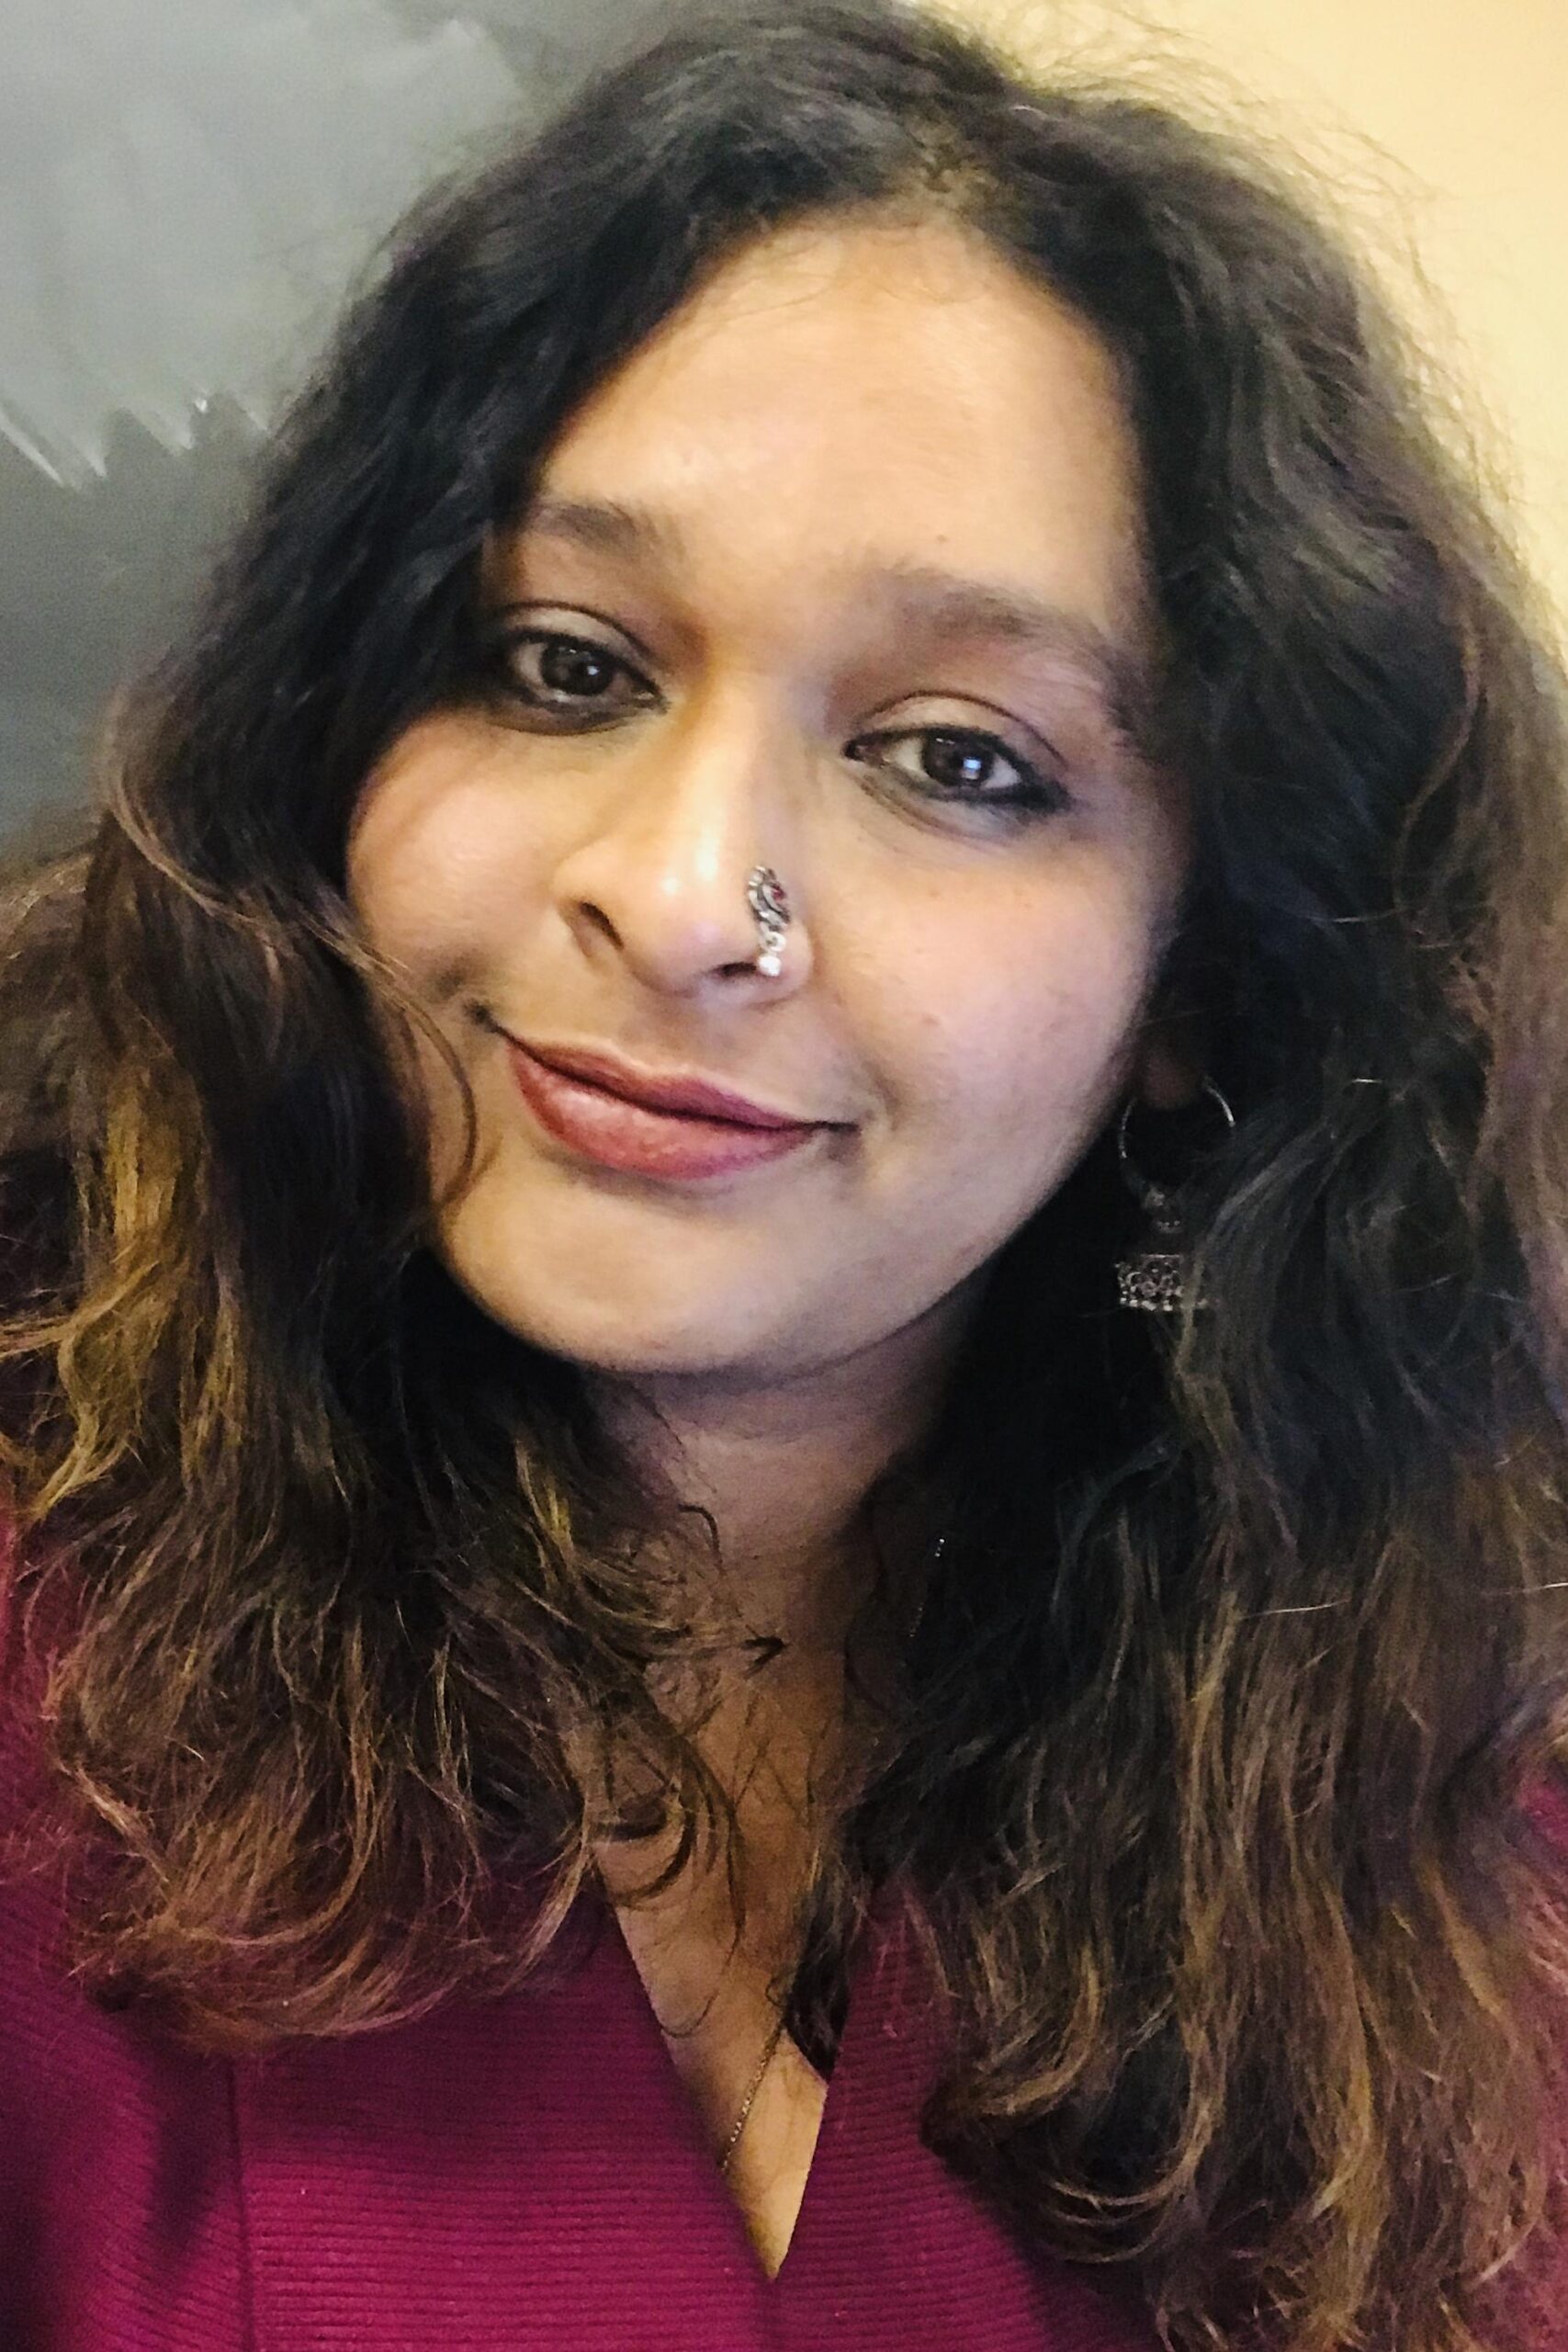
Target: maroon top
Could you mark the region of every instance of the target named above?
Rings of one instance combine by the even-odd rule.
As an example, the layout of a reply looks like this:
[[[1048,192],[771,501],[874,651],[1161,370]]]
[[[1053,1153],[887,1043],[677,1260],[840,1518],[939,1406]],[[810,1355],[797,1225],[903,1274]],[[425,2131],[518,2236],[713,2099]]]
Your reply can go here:
[[[1126,2288],[1032,2254],[919,2140],[918,2112],[941,2055],[938,2013],[898,1903],[884,1900],[857,1954],[848,2018],[800,2215],[783,2269],[770,2281],[753,2250],[666,2048],[611,1907],[587,1897],[542,1976],[504,1999],[450,2003],[423,2021],[233,2062],[194,2056],[136,2017],[93,2007],[61,1968],[61,1910],[38,1874],[0,1885],[0,2345],[14,2352],[1155,2352],[1156,2335]],[[1500,2340],[1536,2352],[1568,2352],[1568,2301],[1547,2284],[1536,2320]],[[13,1716],[0,1730],[2,1785],[25,1789],[37,1743]],[[17,1688],[15,1636],[0,1642],[0,1690]]]

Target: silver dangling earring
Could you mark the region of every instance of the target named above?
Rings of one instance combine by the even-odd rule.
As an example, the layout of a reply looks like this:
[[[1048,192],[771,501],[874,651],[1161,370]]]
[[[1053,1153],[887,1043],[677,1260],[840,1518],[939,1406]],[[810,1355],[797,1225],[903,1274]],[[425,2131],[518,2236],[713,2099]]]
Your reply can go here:
[[[1119,1303],[1124,1308],[1166,1314],[1179,1312],[1186,1261],[1177,1247],[1182,1222],[1178,1195],[1168,1188],[1150,1182],[1133,1167],[1126,1146],[1126,1130],[1134,1102],[1131,1096],[1122,1110],[1117,1130],[1117,1150],[1124,1181],[1149,1217],[1153,1245],[1116,1261]],[[1204,1091],[1217,1102],[1232,1133],[1236,1122],[1227,1100],[1212,1079],[1204,1077]],[[1201,1306],[1208,1303],[1201,1297],[1193,1303]]]
[[[763,977],[775,978],[780,976],[785,929],[792,919],[786,893],[777,875],[769,867],[760,866],[753,868],[746,883],[747,900],[759,927],[760,947],[755,967]]]

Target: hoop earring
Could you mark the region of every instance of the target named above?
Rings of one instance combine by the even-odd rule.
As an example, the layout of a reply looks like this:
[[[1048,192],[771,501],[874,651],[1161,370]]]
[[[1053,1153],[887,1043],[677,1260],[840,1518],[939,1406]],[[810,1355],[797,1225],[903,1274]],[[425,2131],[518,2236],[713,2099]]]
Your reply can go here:
[[[1187,1265],[1186,1256],[1175,1247],[1183,1224],[1179,1196],[1172,1189],[1151,1182],[1134,1168],[1127,1149],[1126,1131],[1135,1100],[1129,1096],[1117,1126],[1117,1151],[1124,1182],[1148,1216],[1152,1244],[1116,1261],[1119,1306],[1133,1310],[1169,1314],[1180,1312]],[[1235,1131],[1235,1118],[1226,1099],[1212,1079],[1204,1077],[1203,1091],[1218,1103],[1230,1133]],[[1199,1296],[1193,1304],[1201,1307],[1209,1302]]]

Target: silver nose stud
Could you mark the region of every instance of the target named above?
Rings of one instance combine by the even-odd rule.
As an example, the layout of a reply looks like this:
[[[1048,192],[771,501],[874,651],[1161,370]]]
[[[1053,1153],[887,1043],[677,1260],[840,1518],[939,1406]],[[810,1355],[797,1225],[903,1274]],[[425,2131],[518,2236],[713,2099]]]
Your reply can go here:
[[[759,927],[760,948],[755,967],[763,977],[777,978],[781,971],[785,929],[792,919],[785,889],[776,874],[770,867],[757,866],[749,876],[746,887],[748,903]]]

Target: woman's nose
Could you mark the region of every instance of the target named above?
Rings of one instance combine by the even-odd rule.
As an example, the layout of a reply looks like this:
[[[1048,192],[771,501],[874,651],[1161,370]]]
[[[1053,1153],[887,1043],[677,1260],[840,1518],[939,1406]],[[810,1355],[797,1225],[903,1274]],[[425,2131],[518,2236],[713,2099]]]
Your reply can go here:
[[[617,954],[647,986],[683,993],[716,980],[730,989],[748,981],[767,996],[790,992],[801,984],[811,961],[804,921],[804,880],[794,851],[800,799],[789,772],[802,767],[803,753],[785,743],[776,722],[730,718],[668,719],[604,776],[592,826],[560,862],[554,880],[558,909],[590,959]],[[788,895],[790,916],[778,978],[756,971],[762,938],[748,897],[748,879],[758,866],[772,867]]]

